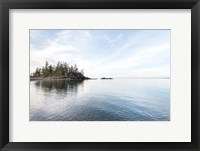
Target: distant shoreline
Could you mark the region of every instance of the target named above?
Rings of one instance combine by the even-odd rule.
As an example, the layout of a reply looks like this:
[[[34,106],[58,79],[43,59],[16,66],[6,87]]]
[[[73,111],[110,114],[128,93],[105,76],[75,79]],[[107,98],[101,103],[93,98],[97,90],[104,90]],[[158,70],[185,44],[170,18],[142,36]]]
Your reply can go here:
[[[117,79],[172,79],[169,77],[134,77],[132,78],[114,78]]]

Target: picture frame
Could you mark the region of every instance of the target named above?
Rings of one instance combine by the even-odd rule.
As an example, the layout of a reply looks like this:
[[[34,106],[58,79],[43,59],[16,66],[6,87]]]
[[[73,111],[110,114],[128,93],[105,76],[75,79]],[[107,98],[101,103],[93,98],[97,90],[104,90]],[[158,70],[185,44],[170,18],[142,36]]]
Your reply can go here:
[[[0,5],[0,31],[1,35],[0,46],[0,61],[1,59],[0,68],[0,138],[0,147],[2,151],[10,150],[14,151],[15,150],[141,150],[145,151],[154,150],[167,150],[174,151],[183,150],[200,151],[200,131],[199,127],[200,123],[200,115],[199,108],[200,110],[199,94],[199,90],[200,82],[199,84],[200,65],[199,58],[200,60],[200,55],[199,51],[200,47],[199,41],[200,31],[200,21],[199,17],[200,13],[200,4],[199,0],[124,0],[106,0],[108,1],[100,0],[95,1],[91,0],[57,0],[1,0]],[[191,72],[191,91],[192,95],[191,100],[191,142],[9,142],[9,100],[10,96],[9,93],[10,85],[9,76],[9,71],[10,67],[9,60],[9,12],[10,9],[191,9]]]

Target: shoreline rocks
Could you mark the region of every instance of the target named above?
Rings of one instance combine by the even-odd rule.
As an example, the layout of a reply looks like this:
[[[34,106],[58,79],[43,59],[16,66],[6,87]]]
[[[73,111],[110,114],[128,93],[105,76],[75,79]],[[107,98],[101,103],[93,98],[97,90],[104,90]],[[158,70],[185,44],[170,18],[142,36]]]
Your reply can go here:
[[[88,80],[92,78],[87,77],[83,77],[79,78],[75,77],[70,78],[64,77],[44,77],[46,78],[40,77],[30,77],[30,81],[44,80]]]

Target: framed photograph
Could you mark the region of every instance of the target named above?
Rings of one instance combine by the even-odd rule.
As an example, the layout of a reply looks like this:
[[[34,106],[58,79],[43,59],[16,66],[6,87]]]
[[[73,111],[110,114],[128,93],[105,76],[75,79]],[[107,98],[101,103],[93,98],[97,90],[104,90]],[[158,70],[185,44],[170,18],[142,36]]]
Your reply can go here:
[[[1,35],[0,68],[0,100],[1,104],[0,113],[0,124],[1,134],[0,146],[3,151],[12,150],[143,150],[147,151],[156,149],[163,150],[187,150],[200,151],[199,141],[200,133],[199,127],[200,116],[198,111],[200,107],[198,92],[199,86],[199,38],[200,34],[199,27],[200,4],[198,0],[182,0],[178,1],[170,0],[131,0],[111,0],[105,1],[101,0],[93,1],[84,0],[80,1],[60,0],[0,0],[0,31]]]

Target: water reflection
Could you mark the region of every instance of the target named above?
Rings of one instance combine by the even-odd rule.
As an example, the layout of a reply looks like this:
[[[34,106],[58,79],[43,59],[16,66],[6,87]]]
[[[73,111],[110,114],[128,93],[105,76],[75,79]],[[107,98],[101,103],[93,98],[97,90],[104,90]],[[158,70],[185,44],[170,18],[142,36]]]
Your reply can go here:
[[[30,82],[30,121],[170,121],[170,80],[168,79],[116,79],[114,80],[87,80],[83,81],[63,80],[56,80],[34,81]]]
[[[35,84],[37,87],[42,88],[46,92],[51,91],[55,89],[56,91],[63,92],[76,92],[74,93],[78,92],[78,88],[81,87],[83,87],[83,84],[84,82],[80,80],[46,80],[42,81],[42,80],[40,81],[36,81]]]

